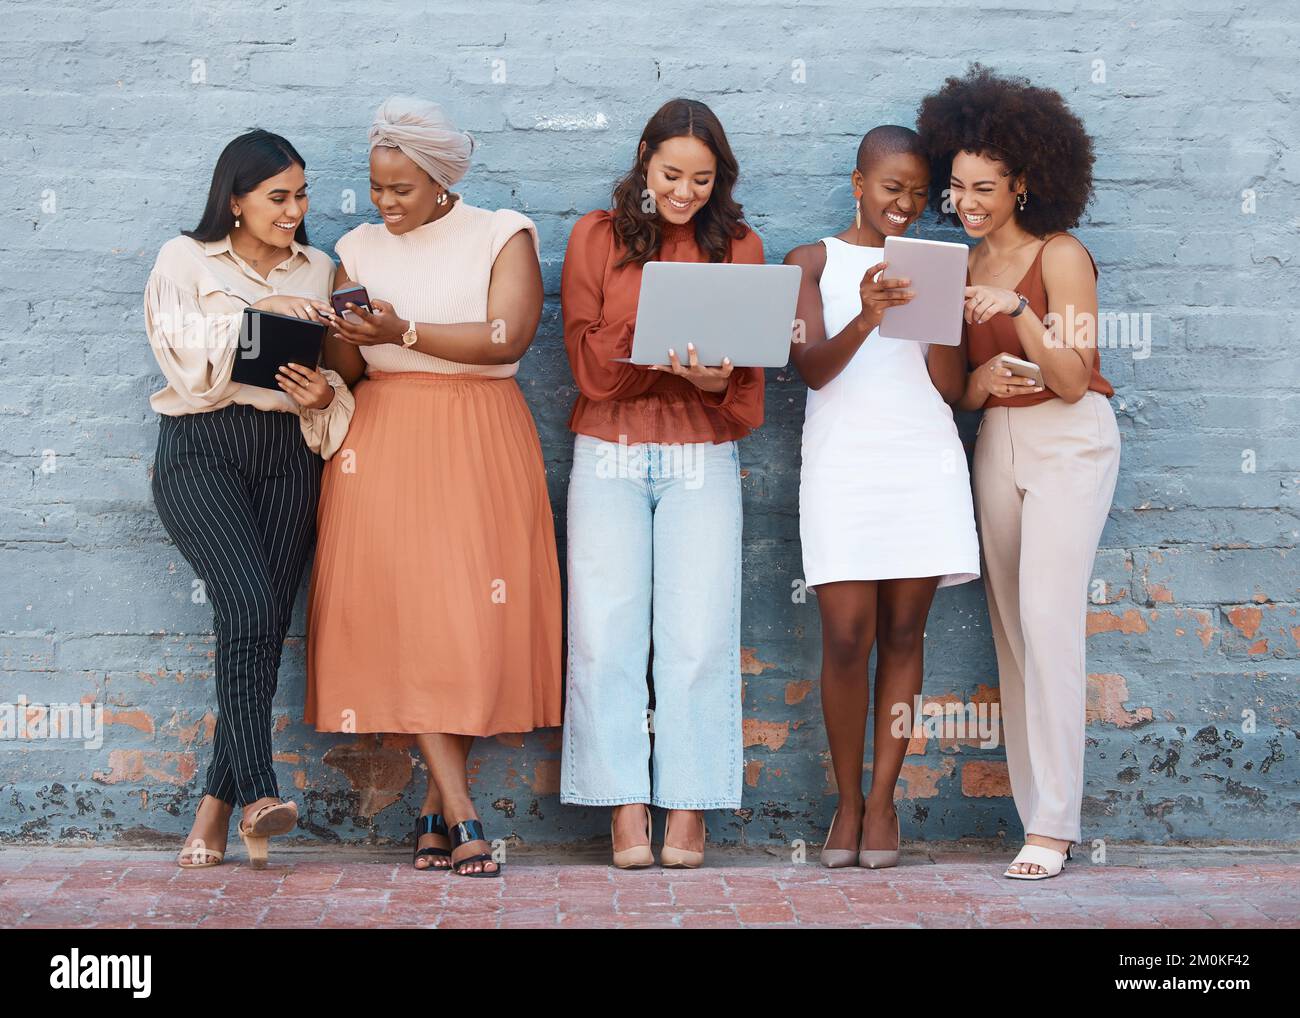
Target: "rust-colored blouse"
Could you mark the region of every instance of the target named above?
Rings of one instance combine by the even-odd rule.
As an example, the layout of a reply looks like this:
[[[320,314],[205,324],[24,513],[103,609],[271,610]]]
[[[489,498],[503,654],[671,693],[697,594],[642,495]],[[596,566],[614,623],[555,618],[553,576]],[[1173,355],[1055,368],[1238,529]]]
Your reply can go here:
[[[976,368],[1001,352],[1023,359],[1029,359],[1016,335],[1015,320],[1004,314],[998,314],[981,324],[963,324],[970,369]],[[1047,295],[1042,275],[1042,253],[1047,243],[1054,238],[1050,237],[1040,245],[1034,260],[1023,278],[1014,288],[1028,300],[1027,310],[1032,310],[1042,321],[1048,313]],[[1059,397],[1046,385],[1042,392],[1009,397],[989,396],[984,407],[1000,406],[1020,407],[1038,404]],[[1108,397],[1114,395],[1114,389],[1100,372],[1101,352],[1099,345],[1095,352],[1088,388]],[[1096,277],[1097,271],[1096,263],[1088,252]],[[971,282],[968,271],[967,286]]]
[[[707,442],[715,444],[743,437],[762,423],[764,408],[764,374],[761,368],[734,368],[726,391],[710,394],[677,375],[611,360],[630,355],[641,279],[641,266],[631,263],[615,268],[623,249],[614,237],[611,211],[597,209],[580,218],[571,233],[562,270],[561,301],[566,349],[579,393],[568,422],[570,430],[609,441],[670,443]],[[663,225],[660,249],[652,260],[705,262],[708,258],[696,243],[693,223]],[[751,230],[731,243],[730,262],[763,264],[764,256],[760,236]],[[687,336],[683,336],[678,355],[685,364]]]

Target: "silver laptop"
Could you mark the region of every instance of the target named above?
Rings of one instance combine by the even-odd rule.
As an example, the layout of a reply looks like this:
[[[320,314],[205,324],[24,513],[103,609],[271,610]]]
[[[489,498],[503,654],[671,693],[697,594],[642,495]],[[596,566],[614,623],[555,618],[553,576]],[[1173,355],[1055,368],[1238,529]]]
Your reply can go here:
[[[965,285],[969,249],[965,244],[889,236],[885,238],[883,260],[888,263],[884,273],[885,278],[908,278],[915,296],[908,304],[886,308],[879,327],[879,335],[884,338],[917,341],[934,345],[957,346],[961,342]]]
[[[727,356],[735,367],[784,367],[789,359],[801,269],[795,265],[665,262],[648,262],[643,269],[631,356],[614,360],[641,365],[669,364],[668,349],[673,347],[681,364],[688,364],[687,342],[694,342],[700,365],[715,367]]]

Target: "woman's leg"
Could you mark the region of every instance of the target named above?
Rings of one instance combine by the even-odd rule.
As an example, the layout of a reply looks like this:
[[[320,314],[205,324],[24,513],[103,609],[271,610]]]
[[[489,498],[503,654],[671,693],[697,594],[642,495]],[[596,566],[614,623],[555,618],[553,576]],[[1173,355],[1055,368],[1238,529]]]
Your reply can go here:
[[[240,436],[260,422],[217,411],[162,420],[152,489],[161,520],[174,543],[203,582],[206,595],[212,604],[216,641],[215,672],[218,712],[213,751],[205,792],[228,808],[204,810],[203,829],[191,833],[212,847],[225,842],[230,807],[279,798],[271,757],[271,700],[282,637],[279,603],[241,460]]]
[[[690,851],[704,851],[704,810],[740,808],[743,779],[741,677],[739,668],[742,512],[738,454],[735,442],[652,446],[649,463],[651,493],[655,503],[652,636],[655,701],[652,771],[653,804],[682,814],[668,817],[673,836],[665,843]]]
[[[429,770],[428,783],[420,815],[441,814],[448,825],[478,817],[468,790],[467,761],[473,741],[473,736],[431,733],[417,736],[417,744]],[[491,851],[491,847],[480,840],[461,845],[450,857],[417,857],[415,868],[448,868],[465,857]],[[448,835],[429,833],[418,838],[417,849],[432,847],[450,849]],[[479,861],[467,866],[465,872],[491,871],[498,868],[496,863]],[[449,790],[449,794],[443,795],[443,787]]]
[[[1117,478],[1119,439],[1112,411],[1103,396],[1090,394],[1074,405],[1056,401],[1025,409],[1035,413],[1013,417],[1018,471],[1023,467],[1024,507],[1022,522],[1019,614],[1024,635],[1024,712],[1028,721],[1021,781],[1032,789],[1025,821],[1026,841],[1063,851],[1066,844],[1080,841],[1084,768],[1087,671],[1085,657],[1087,594],[1097,547],[1110,507]]]
[[[907,707],[905,717],[914,718],[914,705],[922,690],[925,626],[939,577],[879,580],[876,633],[875,712],[872,777],[863,823],[863,848],[870,850],[892,850],[896,845],[895,789],[910,738],[910,731],[899,737],[894,734],[896,704]]]
[[[820,584],[815,587],[822,627],[822,660],[819,683],[825,724],[838,794],[837,818],[825,846],[832,849],[858,850],[864,807],[862,777],[869,695],[868,672],[871,649],[876,638],[878,583],[874,581],[844,581]]]
[[[644,812],[641,806],[620,810],[621,805],[650,803],[650,730],[647,673],[650,640],[652,521],[642,445],[621,445],[581,435],[575,438],[567,507],[568,649],[566,699],[562,732],[561,802],[572,804],[615,807],[615,850],[644,842]]]

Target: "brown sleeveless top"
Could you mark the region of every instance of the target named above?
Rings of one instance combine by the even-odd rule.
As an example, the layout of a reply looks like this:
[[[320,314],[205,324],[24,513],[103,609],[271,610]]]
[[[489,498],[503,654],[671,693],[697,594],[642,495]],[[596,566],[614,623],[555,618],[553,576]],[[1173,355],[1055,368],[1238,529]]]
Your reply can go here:
[[[1016,334],[1015,321],[1006,314],[998,314],[981,324],[963,324],[963,334],[966,341],[970,369],[978,367],[1001,352],[1029,361]],[[1040,245],[1034,260],[1023,278],[1015,287],[1028,301],[1027,310],[1032,310],[1042,321],[1048,312],[1047,296],[1042,276],[1042,257],[1044,248],[1055,237],[1050,237]],[[984,407],[1004,406],[1020,407],[1038,404],[1059,396],[1047,386],[1041,392],[1011,397],[990,396]],[[1100,372],[1101,352],[1099,346],[1095,351],[1088,388],[1109,397],[1115,390]],[[1096,263],[1088,252],[1096,276]],[[968,270],[967,285],[971,285]]]

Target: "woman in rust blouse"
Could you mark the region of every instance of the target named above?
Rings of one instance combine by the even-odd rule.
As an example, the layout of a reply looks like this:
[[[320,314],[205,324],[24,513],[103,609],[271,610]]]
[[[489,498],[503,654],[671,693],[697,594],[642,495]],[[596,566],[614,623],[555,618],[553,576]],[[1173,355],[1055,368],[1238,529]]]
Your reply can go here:
[[[702,862],[705,832],[703,811],[741,806],[742,766],[739,654],[741,551],[741,497],[737,441],[763,422],[763,370],[699,365],[689,335],[672,351],[671,366],[643,367],[614,361],[630,355],[642,268],[647,261],[763,263],[763,247],[731,195],[739,171],[721,125],[707,105],[675,98],[654,114],[642,134],[633,167],[614,189],[613,209],[592,211],[577,222],[566,250],[561,291],[566,347],[579,392],[568,426],[576,433],[568,499],[568,672],[563,737],[561,801],[614,808],[611,824],[615,866],[651,865],[650,804],[667,810],[661,864],[694,868]],[[647,664],[653,659],[653,694],[647,685]]]

